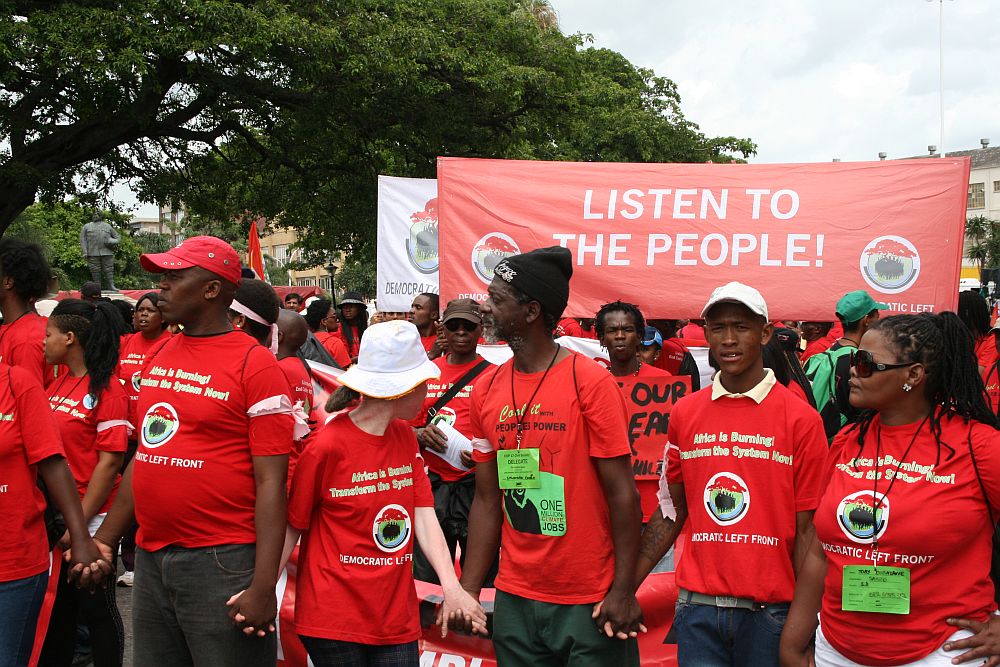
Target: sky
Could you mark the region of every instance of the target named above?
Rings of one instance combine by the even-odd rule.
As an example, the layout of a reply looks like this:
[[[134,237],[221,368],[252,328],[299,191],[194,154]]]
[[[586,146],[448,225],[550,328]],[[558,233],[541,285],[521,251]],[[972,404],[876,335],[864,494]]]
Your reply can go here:
[[[706,135],[748,137],[758,143],[758,154],[749,161],[763,163],[877,160],[881,150],[891,159],[926,154],[928,145],[940,145],[939,60],[939,0],[552,0],[564,33],[590,33],[595,46],[619,51],[635,64],[677,83],[686,119],[697,123]],[[943,0],[944,88],[944,145],[946,151],[980,148],[980,138],[991,138],[991,145],[1000,145],[1000,0]]]
[[[700,126],[705,135],[748,137],[758,144],[758,154],[749,161],[763,163],[877,160],[881,150],[891,159],[926,154],[928,145],[941,146],[939,87],[939,25],[943,25],[944,65],[945,151],[979,148],[981,138],[990,138],[993,146],[1000,145],[1000,0],[552,0],[564,33],[590,33],[594,46],[619,51],[635,64],[677,83],[685,116]],[[119,187],[114,194],[138,215],[156,216],[156,207],[138,204],[126,187]]]

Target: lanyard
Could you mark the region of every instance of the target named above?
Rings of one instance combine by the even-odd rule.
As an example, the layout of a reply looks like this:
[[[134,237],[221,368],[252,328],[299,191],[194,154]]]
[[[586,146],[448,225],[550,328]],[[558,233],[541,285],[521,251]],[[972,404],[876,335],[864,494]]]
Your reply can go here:
[[[511,398],[517,424],[516,443],[516,448],[520,450],[523,431],[523,426],[526,415],[534,399],[552,367],[561,347],[557,342],[555,351],[542,377],[528,401],[524,405],[522,410],[518,412],[514,389],[514,361],[511,359]]]
[[[873,521],[875,521],[882,502],[877,495],[877,487],[879,467],[879,460],[881,445],[881,421],[877,427],[876,442],[876,448],[874,464],[875,476],[872,495],[873,505]],[[906,448],[897,463],[896,469],[883,495],[883,499],[887,498],[895,482],[902,465],[930,415],[926,415],[920,423]],[[877,526],[873,538],[873,547],[872,552],[873,564],[877,569],[878,553],[878,531]]]
[[[88,377],[89,373],[87,373],[77,379],[77,381],[65,395],[61,396],[59,400],[55,405],[51,405],[51,397],[50,400],[51,412],[55,415],[58,409],[63,403],[70,396],[74,393],[84,379]],[[66,378],[71,377],[68,373],[62,379],[57,387],[52,393],[53,396],[58,394],[66,382]]]

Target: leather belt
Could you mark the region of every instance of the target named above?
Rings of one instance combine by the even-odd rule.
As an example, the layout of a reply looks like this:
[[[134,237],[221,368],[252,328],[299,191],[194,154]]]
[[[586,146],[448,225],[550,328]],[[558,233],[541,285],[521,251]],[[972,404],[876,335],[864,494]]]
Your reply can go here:
[[[680,588],[678,598],[679,602],[707,606],[713,606],[723,608],[734,608],[750,610],[762,610],[769,606],[768,603],[763,603],[747,598],[742,598],[730,596],[713,596],[690,591]]]

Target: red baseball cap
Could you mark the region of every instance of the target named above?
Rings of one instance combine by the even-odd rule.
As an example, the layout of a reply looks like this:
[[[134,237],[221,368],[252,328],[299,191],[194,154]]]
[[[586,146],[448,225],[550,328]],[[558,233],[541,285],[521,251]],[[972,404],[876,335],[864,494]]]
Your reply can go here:
[[[185,239],[178,246],[164,253],[143,254],[140,258],[141,267],[150,273],[161,273],[166,270],[179,270],[195,267],[199,267],[214,273],[223,279],[236,285],[240,285],[241,275],[241,262],[238,254],[229,244],[219,238],[208,236],[198,236]]]

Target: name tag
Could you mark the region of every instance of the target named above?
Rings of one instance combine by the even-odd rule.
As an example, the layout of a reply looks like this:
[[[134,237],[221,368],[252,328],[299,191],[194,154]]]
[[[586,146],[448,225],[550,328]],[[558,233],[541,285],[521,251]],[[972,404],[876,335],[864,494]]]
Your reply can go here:
[[[539,467],[539,448],[530,448],[528,449],[518,449],[498,450],[497,455],[499,485],[500,489],[536,489],[541,487],[541,481]]]
[[[842,608],[846,611],[873,612],[904,615],[910,613],[910,569],[894,567],[878,567],[868,566],[844,566],[843,573]]]

